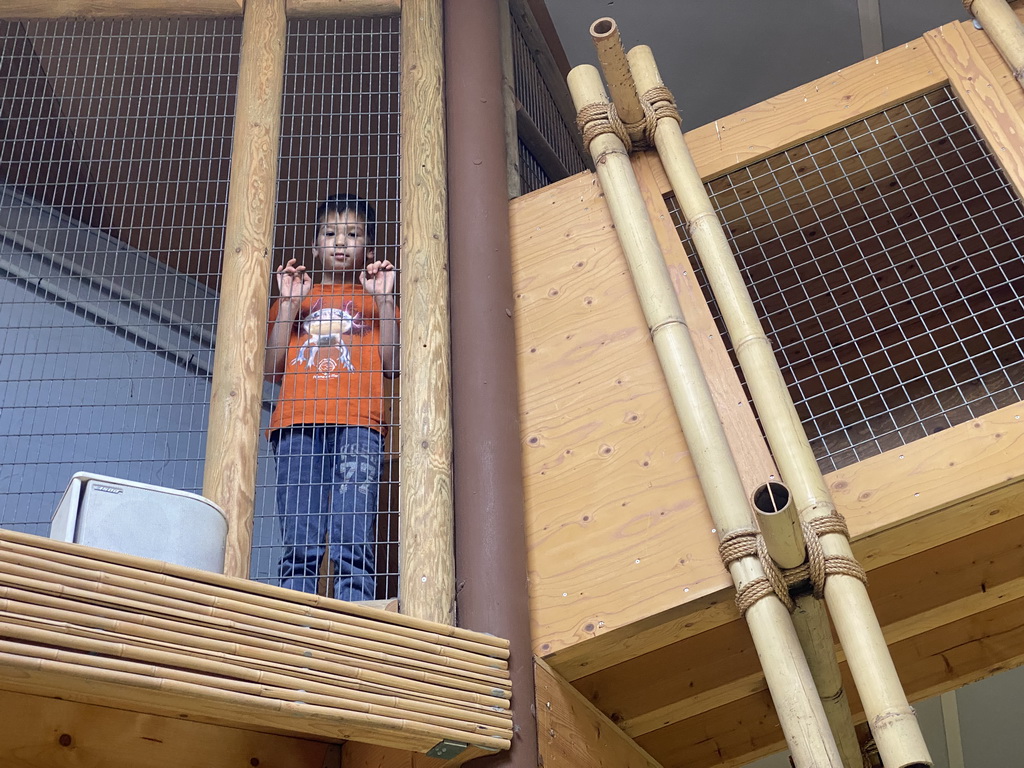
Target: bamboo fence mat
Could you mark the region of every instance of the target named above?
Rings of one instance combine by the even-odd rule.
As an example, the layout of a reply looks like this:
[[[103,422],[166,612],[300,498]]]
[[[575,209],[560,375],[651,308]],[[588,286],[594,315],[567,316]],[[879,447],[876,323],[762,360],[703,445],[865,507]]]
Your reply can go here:
[[[507,640],[366,607],[174,565],[0,529],[0,688],[258,730],[333,740],[353,740],[425,753],[444,740],[492,750],[508,749],[512,732]]]

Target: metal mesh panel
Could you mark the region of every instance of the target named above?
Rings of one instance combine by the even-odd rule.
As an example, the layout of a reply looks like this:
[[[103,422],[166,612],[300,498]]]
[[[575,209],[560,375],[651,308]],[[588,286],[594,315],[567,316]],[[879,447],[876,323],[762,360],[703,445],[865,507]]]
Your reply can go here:
[[[534,60],[529,46],[520,27],[518,18],[513,14],[512,35],[512,45],[515,91],[524,108],[570,175],[583,171],[585,166],[574,138],[575,126],[567,124],[557,106],[548,84],[544,79]],[[527,193],[546,185],[550,180],[524,146],[520,145],[520,156],[522,192]]]
[[[1024,272],[1020,255],[1024,246],[1024,208],[948,89],[941,89],[707,183],[708,187],[823,471],[835,469],[1024,399]],[[686,248],[695,254],[673,199],[669,201]]]
[[[0,377],[3,389],[0,422],[0,525],[43,534],[73,471],[87,471],[196,492],[201,491],[217,295],[226,216],[227,186],[241,22],[237,19],[0,21],[2,109],[0,116]],[[398,19],[332,21],[299,20],[289,23],[275,260],[309,259],[315,205],[328,194],[347,190],[368,199],[378,211],[377,253],[394,261],[398,242]],[[274,463],[263,440],[259,468],[252,576],[275,581],[281,549],[275,510]],[[378,532],[378,595],[396,594],[397,428],[386,446]],[[274,387],[265,388],[264,427],[274,404]],[[397,427],[397,408],[387,418]]]
[[[321,200],[342,192],[356,195],[372,204],[377,216],[376,257],[397,263],[399,236],[399,18],[370,19],[292,20],[288,27],[278,207],[277,264],[293,258],[306,265],[319,280],[311,248],[316,229],[315,212]],[[369,373],[383,382],[389,439],[385,443],[379,501],[376,555],[377,597],[397,596],[398,496],[398,423],[397,390],[380,369]],[[254,529],[253,577],[277,583],[281,550],[274,498],[290,506],[296,499],[278,484],[272,450],[265,439],[261,445],[261,480],[256,491],[260,501]],[[300,493],[330,495],[332,483],[317,482]],[[323,563],[321,572],[332,575],[336,568],[328,561]],[[318,585],[322,591],[331,587],[327,577]],[[349,344],[362,344],[358,337],[351,337]]]
[[[218,274],[223,234],[240,25],[235,19],[0,21],[0,99],[0,369],[0,525],[43,535],[73,472],[86,471],[191,491],[201,489]]]
[[[524,194],[541,188],[547,185],[552,181],[527,147],[521,140],[518,144],[519,154],[519,170],[521,190]]]

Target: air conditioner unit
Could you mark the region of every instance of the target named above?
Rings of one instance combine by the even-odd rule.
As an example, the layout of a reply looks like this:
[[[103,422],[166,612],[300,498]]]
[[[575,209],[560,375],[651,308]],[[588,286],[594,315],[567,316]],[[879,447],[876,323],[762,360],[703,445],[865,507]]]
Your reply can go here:
[[[219,573],[223,572],[228,522],[223,511],[205,497],[177,490],[79,471],[73,476],[51,520],[50,538],[163,561]]]

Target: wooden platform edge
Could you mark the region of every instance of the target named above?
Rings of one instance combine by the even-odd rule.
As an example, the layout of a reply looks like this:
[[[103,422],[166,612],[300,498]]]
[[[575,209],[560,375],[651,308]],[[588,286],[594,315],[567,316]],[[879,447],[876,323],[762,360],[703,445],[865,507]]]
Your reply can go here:
[[[660,764],[565,680],[541,660],[535,659],[536,702],[540,764],[547,768],[602,768],[609,765],[618,768],[662,768]]]
[[[1018,512],[1009,509],[1002,515],[973,516],[969,510],[1000,489],[1024,482],[1024,402],[994,412],[829,474],[826,478],[839,509],[850,525],[855,554],[869,573],[885,565],[992,525],[996,525]],[[557,649],[541,658],[570,682],[738,619],[731,583],[723,568],[720,588],[646,619]]]

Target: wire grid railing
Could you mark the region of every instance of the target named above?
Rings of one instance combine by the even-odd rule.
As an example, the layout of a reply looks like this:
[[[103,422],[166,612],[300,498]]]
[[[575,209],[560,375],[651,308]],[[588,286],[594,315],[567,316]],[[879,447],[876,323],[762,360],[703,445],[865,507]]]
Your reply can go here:
[[[85,471],[195,492],[201,487],[220,256],[222,248],[240,25],[235,19],[59,20],[0,22],[2,113],[0,120],[0,276],[0,382],[4,392],[0,416],[0,525],[46,536],[49,521],[73,472]]]
[[[512,54],[516,96],[553,151],[570,175],[583,171],[586,166],[575,138],[576,126],[566,122],[551,91],[552,85],[546,81],[535,61],[517,17],[514,13],[511,28]],[[548,185],[552,180],[524,145],[520,142],[520,161],[521,191],[524,194]],[[555,86],[567,90],[563,82]]]
[[[940,89],[709,182],[706,186],[721,219],[822,470],[829,472],[1024,399],[1024,264],[1024,208],[949,89]],[[695,253],[674,198],[668,200],[687,251]],[[694,264],[719,327],[725,332],[700,265]]]
[[[240,19],[0,21],[2,112],[0,122],[0,376],[4,393],[0,411],[0,525],[43,535],[73,472],[85,471],[194,492],[201,491],[240,36]],[[281,256],[309,257],[312,210],[324,195],[337,191],[356,191],[376,205],[379,217],[378,252],[393,259],[398,237],[397,24],[396,20],[290,21],[276,248]],[[260,450],[252,576],[275,581],[281,540],[275,523],[273,465],[265,440]],[[382,500],[379,592],[394,594],[397,491],[393,441],[387,446]],[[267,424],[275,392],[267,384],[263,417]]]
[[[316,229],[315,210],[328,196],[343,193],[354,194],[372,204],[377,216],[375,257],[397,263],[399,244],[399,17],[386,18],[293,20],[288,25],[277,229],[278,264],[294,257],[317,275],[311,248]],[[399,421],[397,384],[380,370],[373,371],[384,387],[385,426],[389,436],[385,442],[376,531],[377,598],[397,596],[398,563],[398,437]],[[261,500],[254,523],[253,577],[275,583],[281,555],[274,498],[279,495],[272,449],[264,439],[260,446],[261,478],[256,491]],[[320,589],[329,589],[335,566],[325,561]]]

